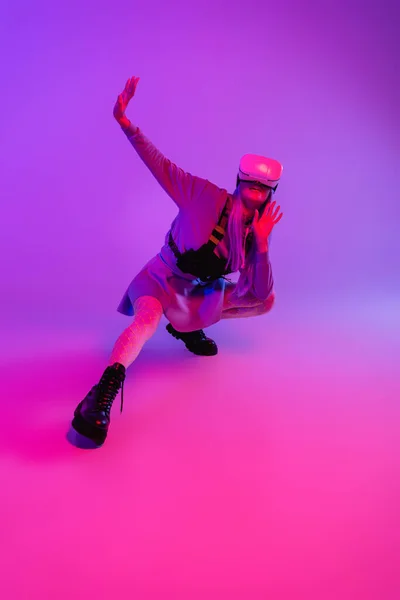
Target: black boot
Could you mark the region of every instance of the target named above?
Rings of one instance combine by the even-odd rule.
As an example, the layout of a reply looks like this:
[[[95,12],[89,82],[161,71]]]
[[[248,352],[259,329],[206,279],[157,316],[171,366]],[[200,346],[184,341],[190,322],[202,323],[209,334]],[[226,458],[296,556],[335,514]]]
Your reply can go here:
[[[125,368],[122,364],[116,363],[112,366],[107,367],[102,376],[99,383],[92,388],[83,401],[79,404],[75,410],[72,426],[78,433],[93,441],[98,445],[102,445],[106,438],[110,423],[110,413],[113,402],[122,386],[121,403],[121,413],[123,406],[123,385],[126,375]]]
[[[188,350],[197,355],[208,356],[215,356],[218,352],[218,347],[214,341],[206,336],[203,330],[183,333],[175,330],[170,323],[166,327],[167,330],[174,338],[182,340]]]

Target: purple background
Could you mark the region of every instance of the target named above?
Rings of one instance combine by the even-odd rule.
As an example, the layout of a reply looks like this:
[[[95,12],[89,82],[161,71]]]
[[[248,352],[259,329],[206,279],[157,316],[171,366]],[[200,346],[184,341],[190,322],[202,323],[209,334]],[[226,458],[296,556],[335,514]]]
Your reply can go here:
[[[240,155],[250,151],[279,158],[285,169],[278,197],[285,214],[274,236],[272,257],[279,303],[292,304],[294,309],[330,307],[360,314],[360,307],[375,321],[381,302],[385,312],[390,311],[391,299],[399,289],[399,202],[395,182],[398,153],[399,101],[396,3],[385,2],[378,11],[373,3],[338,2],[301,4],[293,2],[227,2],[201,4],[149,2],[70,2],[57,6],[49,2],[19,3],[3,8],[1,38],[4,55],[1,106],[2,233],[1,242],[4,319],[31,327],[90,328],[103,320],[120,319],[113,312],[128,283],[143,263],[158,252],[176,209],[139,161],[111,116],[114,100],[131,74],[142,77],[127,114],[167,156],[185,169],[233,190]]]
[[[0,13],[1,81],[0,112],[1,226],[1,314],[4,416],[2,444],[5,488],[2,556],[7,599],[56,597],[183,598],[239,599],[290,598],[389,600],[400,597],[395,565],[397,497],[393,486],[399,474],[398,435],[400,300],[399,171],[399,2],[238,1],[82,1],[36,2],[2,2]],[[226,363],[191,362],[161,330],[149,344],[152,355],[139,360],[130,401],[105,451],[89,456],[68,448],[62,434],[76,404],[102,371],[115,339],[130,322],[115,310],[131,278],[160,248],[177,210],[138,158],[111,115],[115,99],[131,75],[142,78],[126,114],[174,163],[233,192],[239,158],[248,151],[274,157],[285,165],[277,196],[285,215],[274,232],[271,253],[278,302],[272,314],[262,319],[216,325]],[[199,391],[199,382],[218,388],[223,407]],[[105,552],[111,568],[99,583],[99,556]],[[178,403],[184,389],[198,395],[198,404]],[[108,512],[114,513],[104,535],[100,523]],[[263,455],[276,459],[265,473]],[[172,404],[159,400],[164,392]]]

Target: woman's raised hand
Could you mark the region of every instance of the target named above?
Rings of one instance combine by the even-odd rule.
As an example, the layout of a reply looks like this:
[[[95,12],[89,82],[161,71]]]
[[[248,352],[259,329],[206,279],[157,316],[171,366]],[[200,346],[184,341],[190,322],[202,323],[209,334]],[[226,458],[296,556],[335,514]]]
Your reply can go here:
[[[140,78],[138,77],[132,77],[127,80],[125,87],[121,94],[119,94],[113,110],[113,114],[115,119],[122,125],[129,123],[129,122],[125,115],[125,112],[129,102],[134,95]]]
[[[284,214],[280,210],[280,206],[276,206],[276,200],[270,204],[268,204],[262,216],[260,218],[258,209],[255,212],[254,219],[252,225],[256,243],[260,249],[267,249],[267,240],[274,226],[280,221]]]

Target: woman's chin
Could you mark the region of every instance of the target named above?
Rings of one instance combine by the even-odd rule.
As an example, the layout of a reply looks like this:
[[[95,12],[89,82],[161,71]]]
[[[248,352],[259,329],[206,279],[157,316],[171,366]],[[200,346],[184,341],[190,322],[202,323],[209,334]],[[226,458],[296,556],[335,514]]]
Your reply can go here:
[[[246,198],[244,201],[244,206],[249,210],[253,211],[260,208],[265,201],[265,200],[260,194],[260,198]]]

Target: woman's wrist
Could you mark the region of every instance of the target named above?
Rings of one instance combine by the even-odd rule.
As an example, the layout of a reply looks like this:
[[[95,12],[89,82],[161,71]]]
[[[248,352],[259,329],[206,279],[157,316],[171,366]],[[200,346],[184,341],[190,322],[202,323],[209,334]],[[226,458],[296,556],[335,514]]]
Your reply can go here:
[[[122,117],[118,119],[118,122],[120,126],[124,129],[128,129],[131,124],[130,120],[124,115]]]
[[[262,253],[268,252],[268,244],[267,240],[259,240],[261,241],[256,241],[256,248],[257,252]]]

